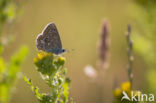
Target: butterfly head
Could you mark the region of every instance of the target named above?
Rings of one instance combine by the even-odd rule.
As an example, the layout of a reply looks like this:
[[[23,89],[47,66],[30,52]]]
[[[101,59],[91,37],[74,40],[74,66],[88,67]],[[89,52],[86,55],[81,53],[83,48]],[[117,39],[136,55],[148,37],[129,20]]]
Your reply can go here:
[[[66,52],[66,50],[64,49],[62,49],[62,53]]]

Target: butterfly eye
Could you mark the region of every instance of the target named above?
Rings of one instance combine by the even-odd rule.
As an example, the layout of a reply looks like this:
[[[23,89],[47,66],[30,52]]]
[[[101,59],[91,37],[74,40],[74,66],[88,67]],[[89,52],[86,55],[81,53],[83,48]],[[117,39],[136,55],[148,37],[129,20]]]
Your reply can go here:
[[[65,52],[65,49],[63,49],[62,52]]]

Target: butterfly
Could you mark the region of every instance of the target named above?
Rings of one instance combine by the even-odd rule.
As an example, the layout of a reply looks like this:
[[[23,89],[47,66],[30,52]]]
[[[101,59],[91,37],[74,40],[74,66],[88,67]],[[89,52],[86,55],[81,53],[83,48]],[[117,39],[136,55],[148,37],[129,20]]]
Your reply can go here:
[[[44,29],[41,34],[38,35],[36,41],[36,46],[38,50],[42,50],[46,52],[50,52],[55,54],[58,55],[64,53],[66,50],[62,48],[62,44],[61,41],[56,25],[53,23],[49,23]]]

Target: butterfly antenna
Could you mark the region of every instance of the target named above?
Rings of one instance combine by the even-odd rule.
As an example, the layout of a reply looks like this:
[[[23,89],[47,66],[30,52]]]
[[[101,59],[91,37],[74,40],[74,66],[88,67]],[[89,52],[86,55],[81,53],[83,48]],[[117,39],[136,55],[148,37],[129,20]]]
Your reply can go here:
[[[75,49],[66,49],[67,52],[75,51]]]

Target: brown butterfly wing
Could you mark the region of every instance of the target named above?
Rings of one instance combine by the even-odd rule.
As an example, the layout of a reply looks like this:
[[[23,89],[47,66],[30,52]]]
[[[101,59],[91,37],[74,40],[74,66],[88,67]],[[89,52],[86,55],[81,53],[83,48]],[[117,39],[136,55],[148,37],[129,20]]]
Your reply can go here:
[[[62,45],[60,37],[57,29],[54,23],[49,23],[45,28],[42,33],[43,34],[40,34],[37,38],[37,48],[40,50],[48,51],[53,50],[55,50],[59,48],[62,48]]]

